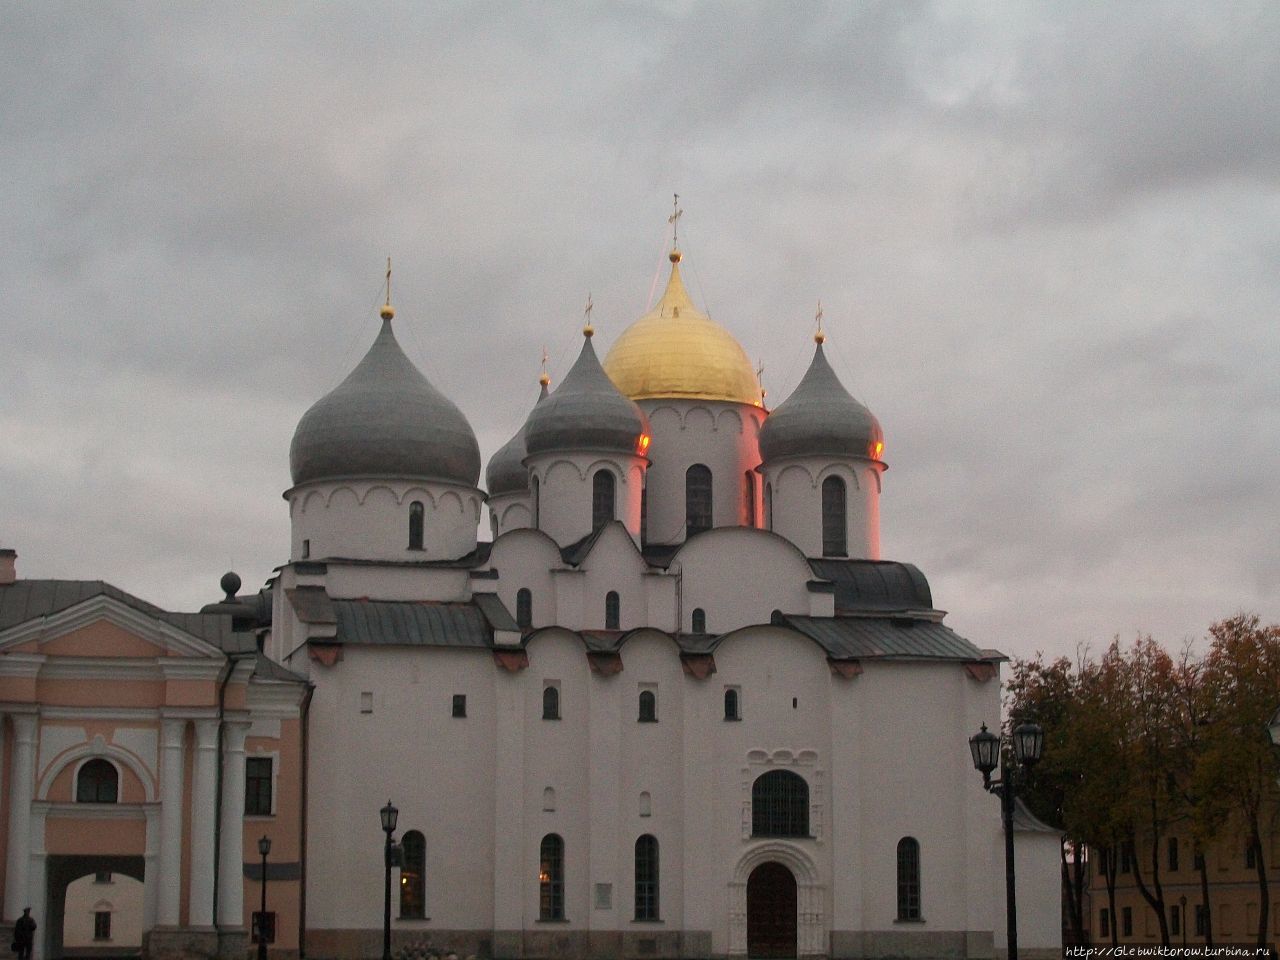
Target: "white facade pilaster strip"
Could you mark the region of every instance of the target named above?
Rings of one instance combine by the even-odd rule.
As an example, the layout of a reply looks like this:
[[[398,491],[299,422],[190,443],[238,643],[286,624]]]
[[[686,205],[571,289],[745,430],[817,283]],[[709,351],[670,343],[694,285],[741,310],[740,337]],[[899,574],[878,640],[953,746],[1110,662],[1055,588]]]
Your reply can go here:
[[[37,716],[32,714],[10,714],[14,732],[10,779],[9,815],[4,910],[6,920],[12,921],[21,915],[23,908],[30,905],[29,871],[31,852],[31,805],[34,793],[34,770]]]
[[[182,871],[182,843],[184,768],[185,719],[165,719],[162,724],[162,754],[160,772],[161,817],[160,822],[160,882],[157,919],[158,925],[177,927],[180,922]]]
[[[221,803],[221,821],[218,882],[218,926],[224,928],[239,928],[244,925],[243,830],[245,795],[245,741],[251,725],[249,719],[225,721],[224,729],[223,785]]]
[[[155,926],[158,908],[159,877],[158,872],[159,850],[159,827],[160,821],[159,808],[153,804],[149,804],[143,809],[146,819],[145,836],[144,863],[143,930],[150,930]]]
[[[218,721],[209,719],[195,721],[195,753],[192,792],[191,878],[188,911],[189,924],[198,927],[212,927],[214,920],[213,911],[215,872],[215,857]]]

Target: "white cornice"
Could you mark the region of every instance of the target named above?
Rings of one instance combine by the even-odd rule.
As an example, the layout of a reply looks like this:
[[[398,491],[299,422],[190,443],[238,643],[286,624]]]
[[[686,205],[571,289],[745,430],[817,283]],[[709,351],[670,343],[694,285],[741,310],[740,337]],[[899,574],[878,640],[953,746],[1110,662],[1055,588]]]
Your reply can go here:
[[[127,804],[99,804],[64,802],[37,801],[32,803],[33,810],[42,807],[45,815],[50,818],[59,819],[86,819],[137,820],[148,819],[159,814],[159,803]]]
[[[29,678],[36,677],[41,671],[42,664],[48,659],[44,655],[17,653],[10,653],[0,656],[0,676],[8,677]]]
[[[225,655],[219,648],[165,621],[155,618],[105,594],[100,594],[53,614],[38,617],[0,632],[0,650],[32,641],[42,641],[60,636],[102,620],[106,620],[143,639],[180,655],[221,660]]]
[[[168,657],[159,659],[156,663],[166,680],[218,680],[225,665],[225,661],[202,658],[195,659]]]
[[[160,708],[122,707],[79,707],[45,706],[40,710],[41,719],[64,721],[102,720],[125,721],[158,721],[160,717]],[[8,709],[0,706],[0,711],[8,713]]]
[[[250,684],[246,692],[246,705],[253,717],[295,717],[299,715],[299,707],[306,694],[306,684],[266,683],[255,682]]]
[[[144,680],[161,681],[163,677],[154,658],[74,657],[47,657],[39,674],[42,679],[77,680],[107,680],[130,681]]]

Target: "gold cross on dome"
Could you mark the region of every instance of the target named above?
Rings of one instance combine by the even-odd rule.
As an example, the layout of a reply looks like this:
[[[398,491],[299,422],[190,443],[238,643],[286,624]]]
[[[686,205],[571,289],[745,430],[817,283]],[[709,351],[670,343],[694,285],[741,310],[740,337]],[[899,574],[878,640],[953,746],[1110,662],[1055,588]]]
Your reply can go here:
[[[386,297],[385,304],[390,305],[391,275],[392,270],[391,265],[391,258],[389,255],[387,259],[386,282]]]
[[[591,293],[589,292],[587,301],[584,309],[585,317],[588,323],[590,323],[593,306]]]
[[[668,223],[672,225],[673,229],[673,234],[672,249],[678,248],[678,221],[684,212],[679,206],[679,198],[678,193],[673,195],[673,213],[668,219]]]

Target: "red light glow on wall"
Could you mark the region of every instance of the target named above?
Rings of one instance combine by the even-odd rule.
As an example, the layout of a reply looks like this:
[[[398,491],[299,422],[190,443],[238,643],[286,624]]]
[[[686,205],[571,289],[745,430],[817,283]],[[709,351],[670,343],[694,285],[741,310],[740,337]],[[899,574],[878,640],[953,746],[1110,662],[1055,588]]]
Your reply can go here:
[[[871,445],[872,451],[872,456],[878,459],[883,454],[884,444],[882,441],[876,441]]]
[[[651,440],[650,436],[645,434],[641,434],[638,439],[636,447],[639,454],[644,455],[648,450]]]

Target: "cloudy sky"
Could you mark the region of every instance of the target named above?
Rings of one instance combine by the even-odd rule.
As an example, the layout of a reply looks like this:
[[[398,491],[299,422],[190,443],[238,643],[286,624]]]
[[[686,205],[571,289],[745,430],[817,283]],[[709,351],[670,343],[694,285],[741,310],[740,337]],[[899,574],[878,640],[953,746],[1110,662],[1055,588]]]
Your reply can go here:
[[[216,597],[219,574],[232,567],[255,587],[288,555],[288,444],[299,416],[353,367],[375,335],[385,257],[394,257],[398,333],[407,352],[471,419],[486,458],[517,429],[536,392],[539,352],[546,345],[554,377],[571,363],[588,290],[603,349],[646,307],[661,267],[672,193],[680,192],[687,280],[694,296],[763,363],[771,403],[786,398],[807,365],[815,301],[822,299],[835,369],[885,426],[889,467],[882,501],[884,556],[918,563],[957,631],[1012,654],[1065,653],[1143,630],[1173,647],[1241,609],[1280,619],[1280,3],[496,4],[444,5],[25,4],[6,7],[0,48],[0,545],[18,549],[20,576],[103,578],[168,608],[189,609]]]

